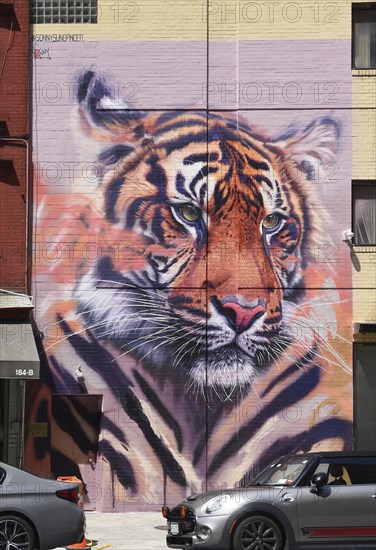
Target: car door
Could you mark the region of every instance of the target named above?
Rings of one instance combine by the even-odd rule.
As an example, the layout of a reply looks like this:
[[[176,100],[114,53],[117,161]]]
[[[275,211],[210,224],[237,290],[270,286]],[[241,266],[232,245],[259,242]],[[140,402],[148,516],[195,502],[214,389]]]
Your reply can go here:
[[[316,494],[312,493],[309,486],[300,488],[297,499],[297,508],[299,531],[299,540],[303,543],[339,543],[343,546],[352,546],[355,542],[369,544],[372,549],[376,541],[376,472],[376,461],[367,457],[361,458],[341,458],[340,461],[344,468],[346,484],[342,485],[330,484],[326,485]],[[328,464],[336,459],[325,460],[319,465],[317,472],[328,472]],[[336,479],[331,482],[336,483]]]
[[[281,511],[288,519],[293,530],[294,534],[294,538],[296,541],[299,540],[299,530],[297,510],[297,504],[300,487],[284,487],[280,492],[272,504]]]

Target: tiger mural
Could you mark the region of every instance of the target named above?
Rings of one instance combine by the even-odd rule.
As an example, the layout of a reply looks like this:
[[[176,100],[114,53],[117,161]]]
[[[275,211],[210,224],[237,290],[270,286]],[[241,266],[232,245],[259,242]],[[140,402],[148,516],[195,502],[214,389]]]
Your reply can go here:
[[[41,322],[60,327],[63,336],[51,345],[44,344],[44,357],[51,373],[51,392],[78,393],[71,364],[64,363],[68,348],[81,363],[89,393],[105,393],[99,448],[103,480],[111,478],[111,496],[102,508],[121,510],[179,500],[188,493],[225,484],[233,485],[285,452],[348,448],[352,445],[351,381],[350,356],[346,328],[339,320],[349,316],[349,304],[341,298],[336,272],[331,265],[316,264],[312,252],[315,244],[328,241],[329,218],[320,202],[314,167],[334,160],[340,139],[340,125],[331,117],[322,117],[273,139],[240,117],[222,112],[188,111],[142,112],[114,98],[107,80],[90,70],[79,76],[73,125],[83,144],[91,142],[96,146],[98,185],[95,195],[77,195],[65,203],[46,194],[39,206],[39,231],[46,238],[52,220],[60,226],[60,239],[74,234],[76,253],[84,243],[95,241],[101,252],[93,259],[78,260],[62,298],[39,308]],[[67,282],[67,262],[61,259],[48,269],[58,280]],[[116,406],[120,412],[115,420],[110,414]]]

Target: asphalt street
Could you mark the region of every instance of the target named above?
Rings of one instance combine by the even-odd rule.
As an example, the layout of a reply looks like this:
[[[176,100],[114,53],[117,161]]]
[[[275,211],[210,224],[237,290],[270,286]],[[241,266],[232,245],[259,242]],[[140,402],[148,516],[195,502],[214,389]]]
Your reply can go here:
[[[166,550],[167,546],[165,542],[166,534],[166,522],[160,512],[145,512],[111,513],[85,512],[87,524],[86,537],[89,544],[91,540],[98,541],[92,550],[107,548],[111,550]]]

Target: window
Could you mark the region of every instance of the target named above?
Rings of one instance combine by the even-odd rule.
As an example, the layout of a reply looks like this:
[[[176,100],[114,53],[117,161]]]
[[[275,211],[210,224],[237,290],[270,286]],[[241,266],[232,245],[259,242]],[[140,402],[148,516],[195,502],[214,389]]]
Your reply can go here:
[[[353,68],[358,69],[363,69],[376,68],[376,3],[366,3],[364,4],[353,4],[352,9],[352,28]]]
[[[355,181],[353,184],[353,222],[354,244],[367,245],[376,245],[376,181]]]
[[[307,465],[312,461],[312,457],[303,456],[287,457],[283,457],[280,461],[276,461],[264,470],[250,482],[250,485],[291,485],[295,483],[301,475],[303,471],[307,469]]]
[[[323,458],[316,470],[315,473],[327,473],[329,485],[351,485],[372,484],[376,484],[376,456],[365,456],[343,457],[339,456],[335,458]]]
[[[354,343],[354,419],[355,441],[355,448],[361,450],[376,450],[376,417],[375,413],[376,407],[376,344],[366,343]]]
[[[31,5],[31,23],[97,23],[97,0],[32,0]]]

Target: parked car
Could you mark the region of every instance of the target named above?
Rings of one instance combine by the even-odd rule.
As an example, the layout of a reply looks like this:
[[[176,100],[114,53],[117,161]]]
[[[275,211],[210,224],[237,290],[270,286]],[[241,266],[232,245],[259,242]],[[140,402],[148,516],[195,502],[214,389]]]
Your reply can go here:
[[[167,520],[167,545],[171,548],[186,549],[235,550],[307,550],[311,548],[321,550],[353,548],[359,550],[376,549],[376,452],[323,452],[300,455],[285,456],[275,461],[244,487],[214,491],[189,496],[174,508],[163,507],[162,514]]]
[[[79,542],[83,540],[86,525],[84,511],[78,506],[79,494],[79,484],[40,478],[14,467],[0,462],[0,550],[46,550]]]

